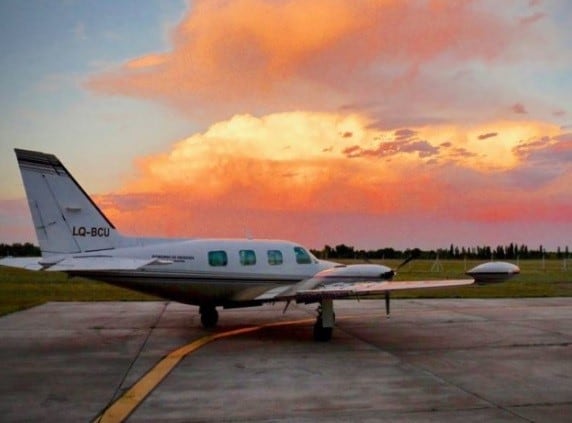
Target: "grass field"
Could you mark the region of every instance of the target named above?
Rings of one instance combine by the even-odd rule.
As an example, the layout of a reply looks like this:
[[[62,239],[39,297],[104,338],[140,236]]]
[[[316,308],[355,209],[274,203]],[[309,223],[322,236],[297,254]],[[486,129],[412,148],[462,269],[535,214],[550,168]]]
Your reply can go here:
[[[112,286],[104,283],[91,281],[81,278],[69,278],[66,274],[58,272],[36,272],[0,266],[0,315],[2,315],[38,305],[50,301],[133,301],[156,300],[155,297]]]
[[[472,285],[463,287],[408,291],[401,291],[392,293],[392,298],[508,298],[531,297],[572,297],[572,260],[568,260],[566,269],[562,260],[521,260],[518,264],[522,273],[513,279],[503,283],[483,286]],[[399,271],[395,280],[452,279],[466,278],[465,271],[485,261],[479,260],[440,260],[441,267],[437,268],[434,260],[414,260]],[[400,260],[387,260],[382,263],[391,267],[399,266]],[[346,260],[345,263],[350,264],[359,262]]]
[[[68,278],[64,273],[50,272],[34,272],[0,266],[0,315],[6,314],[41,304],[50,301],[135,301],[156,300],[157,298],[101,283],[79,278]],[[484,286],[471,286],[456,288],[409,291],[403,291],[393,294],[393,298],[476,298],[572,296],[572,260],[568,260],[568,265],[565,269],[562,260],[529,260],[520,262],[521,275],[510,281],[500,284]],[[464,278],[464,272],[483,261],[463,261],[443,260],[439,269],[434,268],[435,262],[427,260],[415,260],[400,270],[395,280],[410,280],[454,278]],[[400,261],[387,260],[382,263],[394,268]],[[345,263],[363,263],[363,261],[346,260]]]

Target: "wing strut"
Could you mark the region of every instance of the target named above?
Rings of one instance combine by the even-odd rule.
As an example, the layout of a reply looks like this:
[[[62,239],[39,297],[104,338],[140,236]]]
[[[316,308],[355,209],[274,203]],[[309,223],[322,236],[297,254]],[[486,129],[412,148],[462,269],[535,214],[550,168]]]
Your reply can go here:
[[[390,317],[390,291],[385,291],[385,302],[386,314],[386,318],[389,319]]]
[[[314,325],[314,339],[317,341],[325,342],[330,340],[332,335],[333,328],[335,321],[335,317],[332,299],[322,299],[318,308],[318,315],[316,321]]]

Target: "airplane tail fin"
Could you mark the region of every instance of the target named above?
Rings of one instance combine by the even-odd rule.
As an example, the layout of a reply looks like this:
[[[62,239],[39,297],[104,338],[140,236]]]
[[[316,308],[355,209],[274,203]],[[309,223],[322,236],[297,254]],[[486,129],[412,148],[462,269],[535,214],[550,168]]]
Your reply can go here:
[[[69,254],[112,249],[118,247],[121,237],[114,226],[76,181],[59,160],[56,156],[39,152],[15,149],[38,241],[43,255]]]

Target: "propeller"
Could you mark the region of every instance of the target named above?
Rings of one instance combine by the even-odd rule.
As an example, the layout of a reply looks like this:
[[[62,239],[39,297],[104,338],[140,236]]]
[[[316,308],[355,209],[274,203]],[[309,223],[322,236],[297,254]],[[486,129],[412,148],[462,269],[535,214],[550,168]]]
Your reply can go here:
[[[397,273],[397,269],[398,270],[407,264],[414,259],[418,257],[418,253],[412,253],[400,264],[399,264],[395,270]]]
[[[399,264],[396,268],[382,274],[381,276],[385,279],[392,279],[396,275],[397,271],[414,259],[418,257],[419,253],[414,250],[403,262]],[[389,320],[390,314],[390,291],[385,291],[385,302],[386,316]]]
[[[414,259],[418,257],[419,254],[414,250],[403,262],[399,264],[396,268],[382,274],[381,277],[384,279],[391,279],[398,273],[396,272]]]

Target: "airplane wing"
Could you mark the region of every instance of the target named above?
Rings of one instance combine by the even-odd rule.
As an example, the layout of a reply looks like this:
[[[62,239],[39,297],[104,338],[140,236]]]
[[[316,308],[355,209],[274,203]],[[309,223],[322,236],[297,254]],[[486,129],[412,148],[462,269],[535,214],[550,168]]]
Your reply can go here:
[[[475,283],[474,279],[451,279],[449,280],[432,280],[410,281],[394,281],[372,282],[365,281],[359,282],[344,282],[338,281],[331,284],[324,284],[308,290],[298,290],[292,298],[299,303],[311,303],[327,299],[340,299],[347,298],[360,299],[385,293],[389,291],[446,287],[469,285]]]
[[[256,297],[256,300],[265,301],[295,301],[299,303],[307,303],[318,302],[325,299],[364,298],[381,294],[389,291],[457,286],[474,284],[475,279],[467,279],[428,280],[416,281],[395,281],[387,280],[394,275],[388,275],[388,267],[377,265],[366,264],[358,265],[342,266],[322,271],[310,278],[293,285],[277,287],[269,290]]]
[[[308,304],[313,303],[319,303],[318,313],[314,327],[314,338],[318,341],[327,341],[331,339],[333,328],[335,324],[335,316],[333,303],[335,299],[358,299],[384,295],[386,315],[390,316],[390,299],[392,291],[414,289],[463,286],[475,283],[482,284],[495,283],[509,279],[520,272],[519,267],[509,263],[497,262],[489,262],[476,267],[467,272],[473,279],[457,279],[406,281],[391,281],[396,272],[385,266],[368,264],[344,266],[336,267],[321,271],[312,277],[296,284],[285,287],[275,287],[259,295],[256,300],[266,302],[287,301],[286,309],[291,301]]]
[[[495,283],[509,279],[519,273],[520,269],[516,266],[509,263],[499,262],[490,262],[478,266],[466,272],[471,278],[461,279],[424,280],[416,281],[395,281],[391,280],[395,273],[385,266],[369,264],[342,266],[336,267],[319,272],[311,278],[302,281],[294,285],[274,288],[258,296],[255,300],[266,301],[295,301],[299,303],[312,303],[324,300],[350,298],[359,299],[400,290],[421,289],[470,285],[474,283],[481,284]]]

